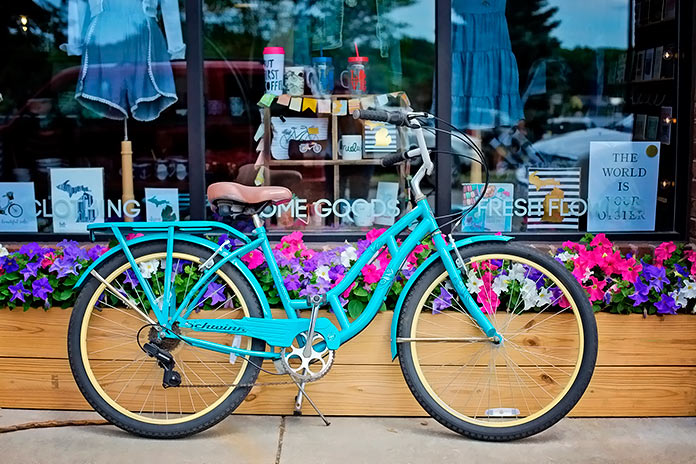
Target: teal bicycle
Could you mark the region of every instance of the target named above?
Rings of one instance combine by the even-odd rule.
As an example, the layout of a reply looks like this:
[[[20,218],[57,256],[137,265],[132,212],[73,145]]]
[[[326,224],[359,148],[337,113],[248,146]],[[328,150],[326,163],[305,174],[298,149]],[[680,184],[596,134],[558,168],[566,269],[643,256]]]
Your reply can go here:
[[[296,411],[305,397],[325,420],[305,391],[306,383],[320,380],[332,366],[336,350],[360,333],[374,318],[410,252],[429,236],[436,250],[408,279],[393,310],[391,353],[399,359],[404,378],[415,398],[431,416],[451,430],[476,439],[501,441],[522,438],[545,430],[566,415],[578,402],[592,377],[597,351],[597,335],[594,317],[584,290],[560,262],[529,247],[513,243],[510,237],[494,235],[473,237],[458,241],[443,235],[419,183],[435,169],[423,136],[430,114],[364,110],[353,116],[410,127],[418,147],[383,159],[384,167],[419,157],[422,163],[411,181],[413,208],[368,247],[336,286],[324,294],[300,299],[291,298],[281,275],[259,213],[269,205],[289,201],[293,194],[283,187],[248,187],[233,183],[215,183],[208,188],[208,199],[221,216],[251,217],[255,227],[250,237],[221,222],[113,223],[90,225],[90,232],[107,231],[119,242],[86,270],[75,287],[82,287],[71,317],[68,336],[69,361],[78,387],[95,410],[118,427],[145,437],[164,438],[184,437],[211,427],[234,411],[257,383],[260,370],[297,384]],[[340,297],[383,249],[392,256],[363,313],[349,321]],[[272,312],[267,297],[241,257],[260,248],[277,288],[284,313]],[[231,247],[228,239],[219,244],[204,235],[224,232],[243,244]],[[321,307],[330,307],[338,323],[318,315]],[[144,234],[136,239],[125,240],[131,231]]]

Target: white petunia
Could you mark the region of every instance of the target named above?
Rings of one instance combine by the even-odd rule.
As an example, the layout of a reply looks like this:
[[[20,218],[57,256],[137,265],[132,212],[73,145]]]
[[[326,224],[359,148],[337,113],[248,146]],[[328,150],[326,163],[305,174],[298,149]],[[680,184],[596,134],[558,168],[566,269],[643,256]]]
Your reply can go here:
[[[9,252],[6,247],[5,247],[2,245],[0,245],[0,257],[8,256]]]
[[[500,295],[502,293],[507,291],[509,284],[512,280],[509,276],[500,274],[493,281],[492,285],[492,289],[496,295]]]
[[[691,299],[696,297],[696,283],[692,280],[686,280],[688,281],[684,281],[684,285],[682,289],[681,288],[680,293],[684,295],[685,298]]]
[[[537,304],[540,306],[545,306],[550,304],[552,300],[552,295],[550,291],[546,288],[542,288],[538,293],[538,299]]]
[[[516,280],[522,283],[526,278],[527,271],[525,270],[524,266],[518,263],[513,263],[509,271],[508,275],[511,280]]]
[[[320,278],[327,280],[330,280],[329,275],[329,270],[330,270],[329,266],[324,265],[318,267],[315,272],[317,277]]]
[[[469,278],[466,284],[469,293],[474,294],[478,294],[481,290],[483,287],[483,280],[479,278],[474,276],[473,278]]]
[[[350,267],[353,261],[357,260],[357,251],[355,247],[351,246],[342,251],[340,256],[341,264],[346,268]]]
[[[538,295],[535,290],[534,292],[530,292],[523,295],[524,309],[524,310],[528,310],[534,308],[538,303],[539,299]]]
[[[686,296],[684,295],[683,290],[681,291],[674,291],[669,294],[673,299],[674,297],[675,302],[679,307],[683,308],[688,304],[688,300]]]
[[[522,287],[521,291],[523,295],[530,293],[532,293],[536,295],[536,288],[537,290],[536,282],[530,279],[526,278],[520,283],[522,283]]]
[[[569,251],[564,251],[556,256],[560,261],[565,262],[572,259],[576,257],[578,255],[568,252]]]
[[[141,273],[143,277],[148,279],[158,270],[160,265],[160,260],[155,259],[148,261],[139,263],[139,268]]]

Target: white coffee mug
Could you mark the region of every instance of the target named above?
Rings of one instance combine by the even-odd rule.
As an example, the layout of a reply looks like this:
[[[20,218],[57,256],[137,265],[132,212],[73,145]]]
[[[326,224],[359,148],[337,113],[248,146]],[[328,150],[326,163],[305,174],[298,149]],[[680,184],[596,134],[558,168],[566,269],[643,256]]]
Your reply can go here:
[[[374,208],[372,203],[366,200],[362,199],[356,199],[351,206],[351,211],[353,214],[353,219],[355,226],[360,227],[369,227],[373,225],[374,221]]]
[[[342,135],[340,141],[339,148],[341,155],[344,160],[358,160],[362,159],[363,147],[363,142],[362,135]]]

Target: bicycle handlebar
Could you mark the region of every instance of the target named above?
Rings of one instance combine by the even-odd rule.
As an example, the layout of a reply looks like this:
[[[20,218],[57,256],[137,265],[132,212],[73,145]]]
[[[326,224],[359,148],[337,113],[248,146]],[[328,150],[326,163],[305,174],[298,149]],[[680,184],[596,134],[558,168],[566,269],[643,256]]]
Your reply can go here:
[[[390,123],[399,126],[410,126],[407,114],[399,111],[373,110],[358,110],[353,111],[353,118],[358,119],[378,121]]]
[[[410,159],[407,152],[402,152],[400,153],[394,153],[387,155],[381,159],[381,167],[390,167],[400,163],[406,160]]]

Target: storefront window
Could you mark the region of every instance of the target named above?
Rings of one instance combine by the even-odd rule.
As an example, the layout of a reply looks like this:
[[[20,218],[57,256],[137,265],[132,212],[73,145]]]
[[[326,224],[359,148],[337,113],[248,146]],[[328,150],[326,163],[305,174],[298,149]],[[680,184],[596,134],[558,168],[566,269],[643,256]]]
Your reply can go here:
[[[206,160],[208,182],[233,181],[248,185],[282,185],[291,189],[297,197],[288,205],[264,211],[269,227],[278,231],[297,229],[309,231],[359,231],[392,223],[406,208],[405,172],[379,167],[379,158],[390,152],[404,149],[409,135],[391,126],[353,121],[349,114],[354,108],[409,107],[428,111],[432,104],[435,41],[433,0],[394,2],[390,0],[332,0],[266,1],[235,5],[208,0],[205,4]]]
[[[522,2],[499,0],[461,0],[453,2],[452,31],[452,121],[481,145],[490,168],[490,184],[481,203],[464,220],[459,232],[495,231],[540,233],[674,231],[675,140],[673,126],[677,112],[676,61],[677,45],[676,1],[598,1],[541,0]],[[455,161],[451,203],[456,211],[471,208],[483,187],[484,173],[461,158]],[[461,152],[470,153],[464,146],[458,145]]]
[[[40,232],[61,234],[84,233],[89,222],[133,220],[172,220],[188,217],[188,164],[185,89],[186,79],[185,49],[179,5],[175,2],[162,2],[159,9],[145,8],[140,0],[120,1],[54,0],[13,2],[3,7],[0,39],[3,45],[3,65],[0,74],[0,233]],[[133,152],[133,191],[124,195],[121,174],[122,152]],[[126,134],[130,144],[122,144]]]

